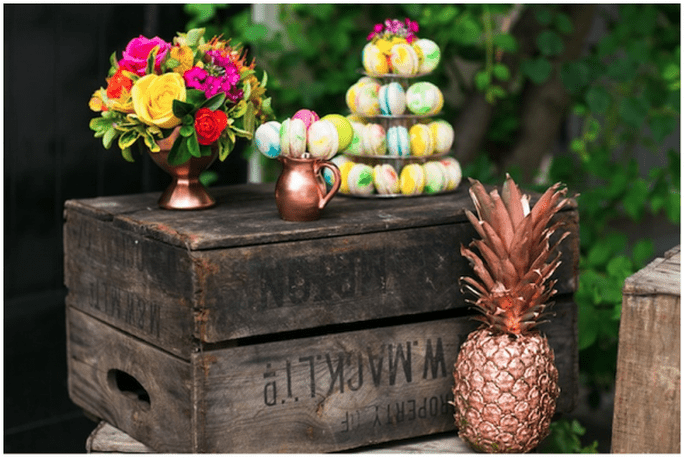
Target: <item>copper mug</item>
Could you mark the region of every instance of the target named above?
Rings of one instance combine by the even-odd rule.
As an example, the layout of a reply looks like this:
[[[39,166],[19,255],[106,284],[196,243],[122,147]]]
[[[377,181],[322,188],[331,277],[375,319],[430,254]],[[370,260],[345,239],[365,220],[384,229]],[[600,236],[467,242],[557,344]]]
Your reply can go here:
[[[284,157],[278,157],[284,167],[276,183],[275,192],[276,203],[280,217],[287,221],[313,221],[319,218],[321,212],[339,189],[341,182],[340,172],[336,165],[330,161],[311,157],[307,153],[302,157],[298,158]],[[327,193],[325,181],[321,173],[326,168],[330,169],[334,177],[334,182],[332,187]]]

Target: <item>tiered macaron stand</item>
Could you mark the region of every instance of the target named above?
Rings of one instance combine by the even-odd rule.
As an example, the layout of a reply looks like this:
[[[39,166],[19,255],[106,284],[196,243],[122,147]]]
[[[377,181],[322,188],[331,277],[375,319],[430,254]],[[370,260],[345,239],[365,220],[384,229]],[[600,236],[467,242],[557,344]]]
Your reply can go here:
[[[394,155],[387,153],[383,155],[372,155],[349,153],[343,154],[348,158],[356,163],[363,163],[372,167],[383,164],[390,164],[395,170],[399,176],[404,166],[411,164],[424,164],[430,161],[438,161],[448,156],[452,151],[448,151],[444,153],[423,156],[413,155]],[[380,124],[387,133],[392,126],[403,126],[408,130],[414,125],[426,119],[438,118],[441,113],[434,113],[422,115],[410,113],[398,115],[390,115],[380,114],[371,116],[355,113],[360,118]],[[405,92],[414,80],[430,74],[422,73],[410,75],[388,74],[377,75],[368,73],[360,69],[361,74],[380,81],[383,86],[397,81]],[[373,193],[369,194],[359,194],[338,192],[346,196],[377,199],[382,198],[391,198],[436,195],[454,192],[456,190],[452,189],[433,193],[409,194],[396,193],[388,194]]]

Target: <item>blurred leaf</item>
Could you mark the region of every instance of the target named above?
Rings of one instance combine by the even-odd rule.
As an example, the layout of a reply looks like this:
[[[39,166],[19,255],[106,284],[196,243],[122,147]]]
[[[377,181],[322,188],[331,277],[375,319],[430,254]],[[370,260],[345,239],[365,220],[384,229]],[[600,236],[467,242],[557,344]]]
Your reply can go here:
[[[567,62],[562,65],[560,74],[562,82],[568,91],[572,93],[577,93],[590,82],[590,70],[587,64],[583,62]]]
[[[588,348],[596,341],[599,330],[599,325],[597,322],[597,313],[594,307],[589,304],[578,304],[578,349],[581,350]]]
[[[607,273],[612,277],[616,279],[624,279],[632,273],[632,262],[626,255],[621,255],[611,259],[607,265]]]
[[[654,246],[653,242],[649,239],[641,239],[634,245],[632,255],[632,259],[633,265],[640,269],[645,266],[648,260],[653,256],[654,252]]]
[[[518,44],[515,38],[511,34],[505,33],[501,33],[493,37],[493,42],[494,46],[501,49],[506,52],[516,52],[518,48]]]
[[[501,81],[507,81],[510,79],[511,75],[508,67],[504,64],[498,63],[493,66],[493,73],[496,78]]]
[[[563,42],[560,36],[556,33],[550,30],[546,30],[539,33],[536,41],[539,51],[545,56],[555,56],[560,54],[563,52],[564,48]]]
[[[541,84],[546,81],[551,73],[552,67],[548,59],[542,58],[531,59],[523,61],[521,65],[521,71],[532,81],[537,84]]]
[[[603,114],[608,110],[611,103],[611,97],[607,91],[603,87],[599,86],[593,86],[589,88],[585,96],[585,101],[586,101],[591,112],[598,114]]]
[[[654,140],[658,143],[662,143],[666,137],[674,131],[678,125],[678,121],[675,117],[668,115],[657,115],[650,120],[649,124]]]
[[[628,215],[636,222],[641,216],[644,210],[649,194],[649,189],[644,179],[640,178],[632,181],[623,199],[623,205]]]
[[[573,24],[571,20],[567,14],[563,13],[557,13],[554,17],[554,23],[557,30],[563,34],[568,34],[572,33],[574,29]]]
[[[644,99],[633,97],[626,97],[621,100],[619,104],[619,114],[623,121],[634,127],[639,127],[644,122],[648,112],[648,106]]]
[[[535,9],[535,16],[539,24],[543,26],[547,26],[551,24],[553,17],[551,12],[548,7],[543,6]]]

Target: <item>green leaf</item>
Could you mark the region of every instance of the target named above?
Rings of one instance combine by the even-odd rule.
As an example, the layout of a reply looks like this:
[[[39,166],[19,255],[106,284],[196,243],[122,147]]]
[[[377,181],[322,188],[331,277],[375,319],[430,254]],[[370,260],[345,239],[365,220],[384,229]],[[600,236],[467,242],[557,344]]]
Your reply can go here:
[[[204,91],[196,90],[198,89],[187,89],[186,94],[186,103],[190,104],[194,107],[199,107],[206,100]]]
[[[180,65],[180,63],[178,60],[171,58],[167,58],[164,64],[165,69],[173,69]]]
[[[539,58],[526,60],[522,62],[521,69],[524,75],[528,77],[534,84],[542,84],[547,80],[551,73],[552,69],[552,64],[546,59],[541,57]]]
[[[199,181],[201,182],[203,186],[208,187],[210,186],[217,181],[219,177],[217,172],[208,170],[206,170],[201,173],[199,177]]]
[[[147,59],[146,74],[150,74],[154,73],[155,63],[156,57],[159,50],[159,46],[154,46],[148,55]]]
[[[500,49],[506,52],[516,52],[518,48],[518,44],[515,38],[511,34],[505,33],[501,33],[493,37],[493,43],[495,47]]]
[[[621,57],[611,61],[607,66],[606,72],[607,76],[618,81],[627,82],[633,80],[636,74],[636,65],[627,57]]]
[[[243,124],[244,128],[247,132],[254,133],[255,129],[256,120],[255,115],[255,109],[254,105],[251,101],[247,103],[247,108],[243,120]]]
[[[125,148],[120,152],[122,152],[122,156],[126,161],[131,162],[135,162],[130,148]]]
[[[185,138],[179,136],[175,141],[168,155],[167,160],[170,165],[174,166],[182,164],[189,160],[191,156],[186,146]]]
[[[547,26],[551,24],[553,17],[551,11],[546,7],[538,7],[535,11],[535,16],[537,20],[540,25]]]
[[[231,137],[221,135],[219,142],[219,157],[220,161],[224,161],[232,151],[235,145],[235,137],[231,138]]]
[[[511,75],[509,69],[505,64],[500,63],[493,65],[493,74],[498,80],[503,81],[507,81],[510,79]]]
[[[540,33],[537,38],[537,46],[541,53],[545,56],[554,56],[558,55],[562,53],[564,49],[564,45],[562,40],[560,36],[556,33],[550,30],[545,30]]]
[[[478,72],[477,72],[474,79],[475,83],[477,89],[484,92],[491,82],[491,76],[487,71],[483,70]]]
[[[179,131],[179,134],[184,137],[188,137],[194,133],[195,131],[194,125],[182,125]]]
[[[194,110],[194,106],[192,104],[178,100],[177,98],[172,101],[172,109],[173,113],[177,118],[181,119],[185,116],[190,113]]]
[[[654,140],[658,143],[662,143],[668,135],[674,131],[678,125],[678,120],[674,116],[668,115],[656,115],[650,120],[649,124]]]
[[[201,106],[201,108],[207,108],[213,111],[218,110],[225,101],[226,94],[224,92],[220,92],[205,101]]]
[[[248,42],[256,42],[261,40],[266,37],[270,29],[266,25],[262,24],[250,24],[243,32],[245,37]]]
[[[210,145],[199,145],[200,154],[202,157],[209,156],[212,154],[212,149]]]
[[[585,96],[585,99],[591,112],[597,114],[603,114],[607,112],[611,103],[611,96],[602,86],[591,86],[588,90]]]
[[[578,312],[578,351],[588,348],[594,344],[597,338],[599,331],[599,325],[597,319],[597,311],[590,305],[579,305]]]
[[[185,138],[186,144],[187,149],[191,155],[198,158],[201,157],[200,146],[196,135],[195,134]]]
[[[632,253],[632,261],[634,266],[640,267],[644,267],[649,259],[653,256],[654,252],[654,246],[653,242],[649,239],[641,239],[635,243]]]
[[[104,132],[102,139],[104,148],[108,150],[111,146],[113,142],[120,133],[120,132],[113,128],[110,128]]]
[[[119,137],[118,142],[119,148],[123,150],[129,147],[134,144],[139,137],[139,133],[133,130],[122,133]]]
[[[626,97],[621,100],[619,104],[619,114],[622,120],[634,127],[640,127],[645,120],[649,108],[647,103],[642,99],[634,97]]]
[[[590,69],[588,65],[583,62],[567,62],[562,65],[560,75],[562,82],[568,91],[572,93],[577,93],[590,82]]]
[[[632,181],[623,200],[623,205],[627,213],[634,221],[638,221],[640,217],[641,217],[646,206],[649,193],[649,189],[644,179],[640,178]]]
[[[574,28],[573,24],[571,20],[567,14],[563,13],[557,13],[554,17],[554,24],[556,28],[560,33],[565,34],[569,34],[573,32]]]
[[[667,194],[666,205],[665,207],[667,216],[672,223],[679,224],[680,222],[680,215],[681,205],[680,194],[675,192]]]
[[[632,262],[628,257],[624,255],[620,255],[610,260],[607,266],[607,273],[613,278],[621,280],[621,283],[627,277],[633,273],[632,268]]]
[[[192,29],[188,31],[186,38],[188,46],[195,47],[199,45],[203,37],[205,32],[205,28],[195,28],[197,29]]]
[[[182,119],[181,121],[184,126],[194,126],[195,119],[193,115],[189,114],[186,114]]]

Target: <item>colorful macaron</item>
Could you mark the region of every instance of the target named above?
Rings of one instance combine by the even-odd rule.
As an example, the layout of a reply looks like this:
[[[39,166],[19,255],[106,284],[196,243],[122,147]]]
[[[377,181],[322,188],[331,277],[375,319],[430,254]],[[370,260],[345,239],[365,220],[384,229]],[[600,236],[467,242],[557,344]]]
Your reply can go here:
[[[317,113],[311,110],[307,109],[299,109],[292,117],[292,119],[300,119],[304,122],[306,131],[312,124],[320,119]]]
[[[408,156],[411,154],[411,150],[409,133],[406,127],[401,125],[390,127],[387,132],[387,154],[394,156]]]
[[[376,45],[372,43],[367,43],[362,51],[362,63],[366,72],[371,75],[381,75],[389,73],[388,64],[386,57]]]
[[[429,156],[433,154],[434,150],[434,143],[430,128],[424,124],[418,123],[409,128],[409,136],[411,152],[412,156]]]
[[[338,153],[338,147],[339,143],[338,136],[338,132],[334,124],[328,120],[317,120],[312,123],[307,132],[307,150],[313,158],[330,159]]]
[[[374,184],[373,179],[374,173],[372,167],[366,164],[360,163],[355,163],[350,169],[347,178],[347,184],[350,194],[361,195],[371,195],[374,191]]]
[[[352,161],[341,161],[341,163],[338,167],[340,172],[341,178],[341,184],[339,190],[341,193],[348,194],[350,193],[350,189],[348,183],[349,172],[356,163]]]
[[[353,104],[352,110],[356,113],[363,116],[375,116],[380,114],[380,107],[378,97],[378,92],[381,87],[373,84],[363,84],[357,88]]]
[[[351,123],[346,117],[338,114],[328,114],[320,119],[330,121],[336,128],[338,135],[338,152],[341,152],[348,148],[353,139],[354,133]]]
[[[351,124],[353,130],[353,134],[352,139],[348,146],[343,151],[343,153],[354,155],[360,155],[364,154],[362,139],[364,127],[365,125],[361,123],[352,121]]]
[[[304,122],[300,119],[294,119],[288,118],[281,123],[280,136],[281,154],[288,157],[299,158],[305,152],[307,144],[307,134]]]
[[[454,140],[454,130],[451,124],[444,120],[436,120],[428,123],[434,143],[434,154],[444,154],[451,150]]]
[[[401,75],[413,75],[417,73],[419,68],[419,59],[415,49],[410,45],[406,43],[398,43],[393,45],[390,51],[390,61],[393,73]]]
[[[341,186],[344,182],[342,179],[342,169],[344,164],[349,163],[353,163],[347,156],[343,155],[339,155],[329,160],[336,165],[341,172]],[[325,181],[328,186],[333,186],[334,182],[334,177],[329,168],[323,168],[323,176]],[[346,171],[349,172],[349,170]],[[346,181],[346,175],[345,178]]]
[[[398,174],[392,165],[388,164],[379,164],[374,167],[373,172],[374,173],[373,178],[375,188],[378,194],[385,195],[396,194],[400,192],[400,183]]]
[[[381,156],[386,154],[387,148],[386,134],[385,130],[380,124],[374,123],[370,123],[365,125],[362,131],[362,146],[364,155]]]
[[[403,195],[412,196],[422,194],[425,183],[425,174],[422,165],[413,163],[404,166],[400,174],[400,190]]]
[[[380,87],[378,97],[380,109],[383,115],[401,115],[405,113],[406,109],[406,98],[405,93],[401,85],[397,82],[392,82]]]
[[[270,121],[259,126],[256,130],[254,136],[257,149],[265,156],[269,158],[276,158],[281,155],[280,134],[281,123],[274,121]]]
[[[406,92],[406,101],[408,110],[413,114],[422,115],[432,115],[437,113],[443,108],[444,100],[442,93],[438,87],[429,82],[422,81],[415,83],[408,88]]]
[[[420,65],[418,71],[420,73],[429,73],[436,69],[440,61],[441,53],[437,44],[431,40],[423,38],[413,42],[412,45],[419,56]]]
[[[425,176],[424,194],[433,194],[442,192],[446,190],[448,185],[448,180],[446,168],[438,161],[429,161],[423,165]]]
[[[447,190],[452,190],[456,189],[459,185],[462,179],[462,171],[459,162],[455,158],[451,157],[445,157],[440,160],[440,162],[445,168],[447,172],[447,176],[448,180]]]

